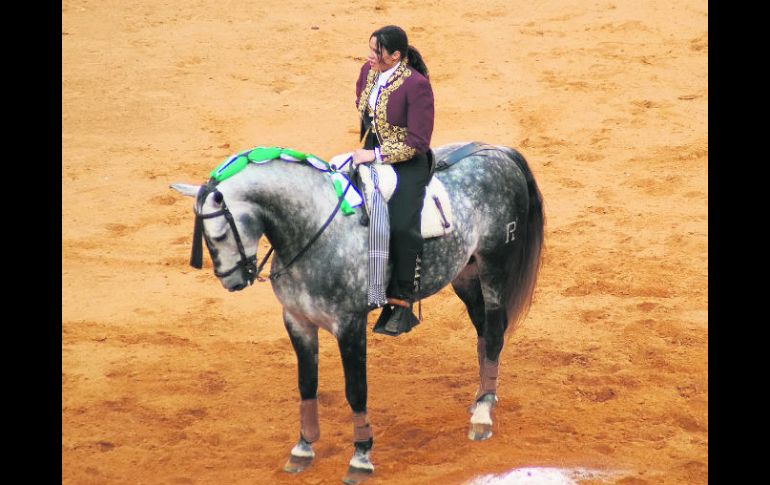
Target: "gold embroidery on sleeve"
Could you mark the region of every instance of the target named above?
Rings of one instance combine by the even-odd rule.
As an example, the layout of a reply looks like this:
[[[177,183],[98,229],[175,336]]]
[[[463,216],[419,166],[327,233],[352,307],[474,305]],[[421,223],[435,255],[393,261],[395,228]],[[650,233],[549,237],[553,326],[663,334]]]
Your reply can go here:
[[[403,142],[397,143],[392,143],[386,142],[381,145],[380,150],[381,158],[383,163],[391,164],[396,163],[410,159],[416,154],[416,150]]]

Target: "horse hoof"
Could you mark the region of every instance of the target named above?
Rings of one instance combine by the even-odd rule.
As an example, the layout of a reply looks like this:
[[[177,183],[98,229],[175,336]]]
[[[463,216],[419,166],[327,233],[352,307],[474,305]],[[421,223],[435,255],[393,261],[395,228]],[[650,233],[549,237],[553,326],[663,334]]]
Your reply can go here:
[[[288,473],[299,473],[310,467],[312,463],[313,459],[312,457],[300,457],[290,456],[289,460],[286,463],[283,468],[284,471]]]
[[[369,469],[358,468],[353,466],[350,466],[347,471],[346,475],[342,480],[344,484],[351,485],[355,485],[363,483],[369,479],[373,474],[373,470]]]
[[[288,473],[299,473],[310,467],[313,461],[315,454],[312,449],[311,445],[301,438],[297,445],[292,450],[289,459],[284,466],[283,470]]]
[[[476,423],[471,423],[468,434],[468,438],[475,441],[482,441],[488,439],[492,436],[492,424]]]

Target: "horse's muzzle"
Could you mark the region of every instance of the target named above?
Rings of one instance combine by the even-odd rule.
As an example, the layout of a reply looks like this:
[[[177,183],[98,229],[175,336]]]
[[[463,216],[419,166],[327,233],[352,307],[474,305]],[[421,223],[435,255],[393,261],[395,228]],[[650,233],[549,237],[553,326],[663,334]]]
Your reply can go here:
[[[242,283],[227,289],[231,292],[239,291],[247,287],[248,286],[247,283]]]

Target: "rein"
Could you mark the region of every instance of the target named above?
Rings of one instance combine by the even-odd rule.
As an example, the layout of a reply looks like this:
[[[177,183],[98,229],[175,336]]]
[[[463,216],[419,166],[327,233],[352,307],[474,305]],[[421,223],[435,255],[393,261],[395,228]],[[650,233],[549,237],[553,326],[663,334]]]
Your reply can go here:
[[[213,271],[217,277],[225,277],[240,269],[243,273],[243,277],[252,285],[255,278],[262,282],[267,279],[258,276],[275,248],[271,247],[257,268],[256,262],[256,255],[247,257],[233,217],[228,208],[222,194],[215,189],[219,182],[212,178],[205,184],[201,186],[196,198],[196,206],[194,211],[196,216],[194,229],[192,250],[190,265],[197,269],[202,269],[202,256],[203,220],[223,216],[230,226],[233,232],[241,259],[234,267],[225,272]],[[352,183],[349,179],[348,184],[342,192],[333,211],[324,223],[299,252],[280,270],[269,275],[269,280],[274,280],[285,274],[292,265],[302,257],[327,228],[338,212]],[[222,210],[202,215],[199,210],[206,198],[211,192],[215,192],[215,197],[219,196],[222,206]],[[353,159],[351,155],[342,166]]]
[[[272,280],[276,279],[286,273],[289,267],[293,265],[312,245],[321,235],[332,221],[339,210],[344,200],[345,195],[352,184],[353,183],[349,181],[345,189],[339,197],[336,207],[321,227],[302,249],[279,271],[270,274],[269,279]],[[271,245],[271,247],[267,255],[263,260],[260,266],[260,270],[267,260],[267,257],[274,249]]]

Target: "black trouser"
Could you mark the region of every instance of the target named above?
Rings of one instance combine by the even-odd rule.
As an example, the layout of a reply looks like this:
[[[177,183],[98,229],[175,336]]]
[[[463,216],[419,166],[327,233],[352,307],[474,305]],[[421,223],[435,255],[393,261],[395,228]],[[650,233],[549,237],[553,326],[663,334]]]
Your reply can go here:
[[[423,248],[424,241],[421,232],[421,216],[426,189],[430,176],[429,158],[423,152],[406,161],[391,164],[398,176],[396,189],[388,203],[391,236],[390,240],[389,257],[393,265],[393,271],[387,292],[388,296],[401,299],[412,300],[414,296],[414,284],[416,260]],[[379,145],[375,135],[369,134],[363,148],[371,149]]]

